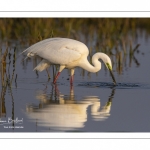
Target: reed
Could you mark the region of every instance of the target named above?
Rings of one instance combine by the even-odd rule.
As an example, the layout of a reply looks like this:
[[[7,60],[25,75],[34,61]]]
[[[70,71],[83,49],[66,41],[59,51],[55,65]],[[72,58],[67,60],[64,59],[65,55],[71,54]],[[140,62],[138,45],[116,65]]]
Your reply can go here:
[[[12,92],[12,83],[14,79],[15,72],[16,54],[16,48],[14,48],[13,53],[11,53],[11,49],[10,49],[7,47],[2,54],[2,48],[1,50],[0,57],[1,57],[0,62],[0,66],[1,70],[0,68],[1,75],[0,73],[1,80],[1,84],[2,83],[0,88],[1,88],[0,106],[0,117],[4,116],[6,115],[5,100],[5,96],[8,89],[11,95],[12,101],[12,119],[14,119],[14,100]],[[17,73],[15,79],[15,84],[17,85]],[[17,86],[15,87],[17,88]],[[14,125],[13,123],[12,125]]]

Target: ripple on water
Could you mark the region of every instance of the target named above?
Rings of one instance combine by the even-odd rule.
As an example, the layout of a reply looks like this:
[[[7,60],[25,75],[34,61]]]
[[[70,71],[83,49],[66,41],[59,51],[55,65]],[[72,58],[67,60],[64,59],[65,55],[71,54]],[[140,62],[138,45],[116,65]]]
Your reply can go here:
[[[83,83],[79,83],[78,86],[88,87],[95,88],[108,88],[123,89],[150,89],[150,85],[148,84],[134,83],[117,83],[115,86],[113,83],[105,82],[81,82]]]

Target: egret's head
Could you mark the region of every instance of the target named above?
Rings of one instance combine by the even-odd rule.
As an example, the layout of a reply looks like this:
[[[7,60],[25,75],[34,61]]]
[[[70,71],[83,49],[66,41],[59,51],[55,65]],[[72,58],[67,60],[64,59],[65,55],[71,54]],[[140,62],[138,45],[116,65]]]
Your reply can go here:
[[[114,84],[116,84],[116,82],[114,76],[112,72],[112,65],[110,57],[104,53],[99,52],[95,54],[94,54],[92,58],[92,61],[93,65],[97,66],[96,65],[98,64],[96,64],[99,58],[100,59],[103,61],[107,68],[110,72],[110,74],[113,80]]]
[[[107,56],[105,60],[105,64],[107,68],[110,72],[111,77],[112,77],[114,84],[116,84],[116,81],[112,72],[112,66],[111,59]]]

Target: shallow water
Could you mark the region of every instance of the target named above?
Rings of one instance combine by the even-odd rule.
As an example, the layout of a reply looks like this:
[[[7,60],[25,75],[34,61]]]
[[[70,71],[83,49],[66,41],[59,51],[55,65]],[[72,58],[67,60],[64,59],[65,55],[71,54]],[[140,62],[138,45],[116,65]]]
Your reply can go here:
[[[115,86],[113,83],[101,82],[89,82],[83,83],[81,82],[78,86],[88,87],[95,88],[106,88],[121,89],[150,89],[150,85],[148,84],[133,83],[117,83]]]
[[[17,75],[16,79],[12,84],[11,88],[7,88],[3,101],[1,101],[1,110],[0,131],[3,132],[66,132],[70,131],[83,132],[150,132],[150,119],[149,115],[150,111],[150,79],[149,81],[150,73],[150,69],[149,65],[150,61],[150,55],[149,46],[150,40],[145,41],[142,37],[136,42],[141,44],[139,50],[145,54],[135,54],[136,59],[139,61],[140,65],[138,65],[133,61],[128,67],[128,61],[122,73],[118,75],[115,65],[113,71],[118,85],[114,85],[108,71],[106,69],[102,64],[102,70],[96,74],[89,74],[85,70],[84,75],[82,69],[77,68],[75,72],[74,83],[73,87],[70,88],[68,69],[63,71],[56,85],[52,85],[52,78],[48,82],[46,70],[38,74],[33,71],[33,64],[31,59],[23,63],[22,62],[22,55],[17,59],[15,72]],[[52,68],[49,68],[50,72],[52,72]],[[24,49],[20,49],[21,52]]]

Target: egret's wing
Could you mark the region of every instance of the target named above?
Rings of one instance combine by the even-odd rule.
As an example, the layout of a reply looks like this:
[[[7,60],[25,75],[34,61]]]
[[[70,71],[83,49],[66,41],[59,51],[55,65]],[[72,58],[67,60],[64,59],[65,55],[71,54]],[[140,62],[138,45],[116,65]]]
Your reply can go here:
[[[36,53],[36,52],[44,49],[46,48],[42,46],[47,46],[52,44],[54,40],[55,41],[59,40],[59,38],[48,38],[50,39],[46,39],[34,44],[22,52],[21,54],[26,53]]]
[[[81,57],[81,54],[78,52],[74,50],[65,48],[60,49],[62,50],[53,50],[49,51],[49,49],[47,49],[43,51],[40,51],[36,54],[43,58],[47,60],[51,63],[54,64],[58,64],[65,65],[69,63],[73,62],[77,60]]]
[[[53,38],[51,39],[47,39],[39,42],[31,46],[23,52],[27,53],[28,58],[29,57],[37,55],[49,61],[50,63],[55,64],[64,64],[64,65],[77,60],[81,57],[82,53],[83,45],[82,43],[74,40],[59,38]]]

